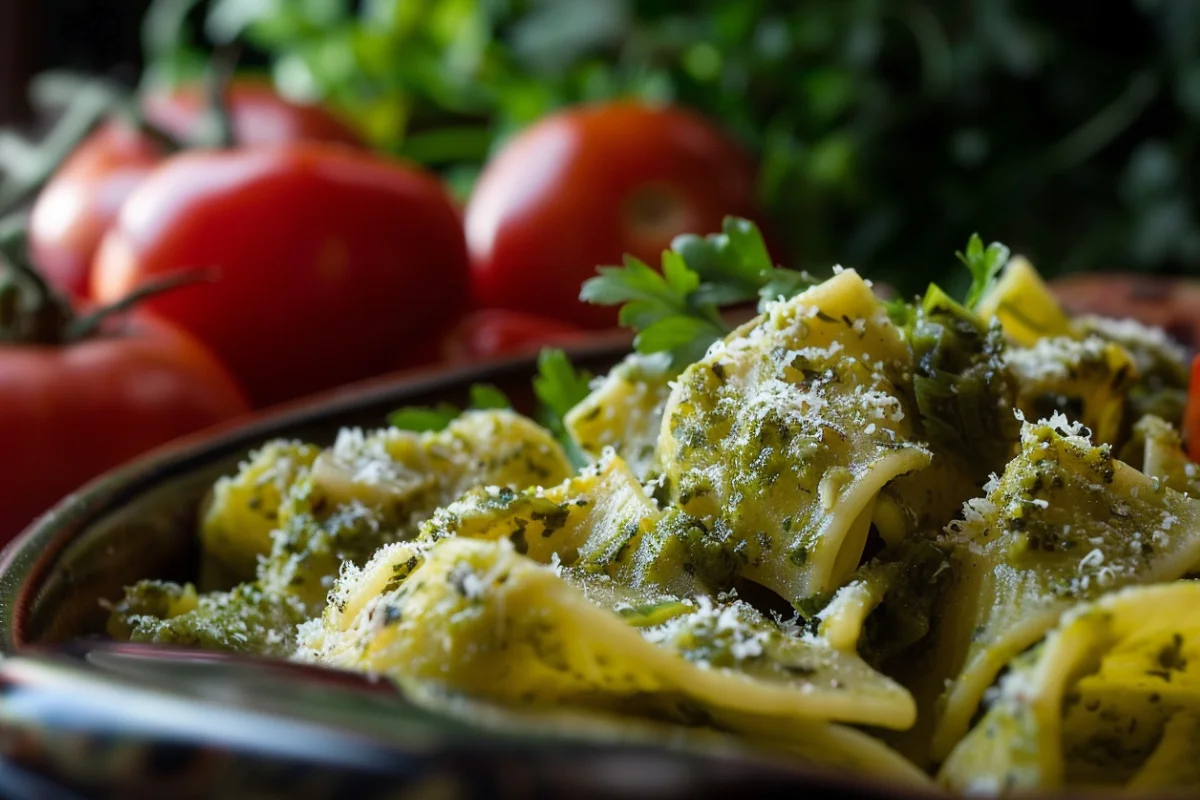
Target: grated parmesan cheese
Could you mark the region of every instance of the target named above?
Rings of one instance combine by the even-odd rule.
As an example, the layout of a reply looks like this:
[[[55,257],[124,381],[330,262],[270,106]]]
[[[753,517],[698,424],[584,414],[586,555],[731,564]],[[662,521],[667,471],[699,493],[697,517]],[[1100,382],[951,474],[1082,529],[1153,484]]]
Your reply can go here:
[[[1077,319],[1082,325],[1106,338],[1118,343],[1132,346],[1136,349],[1139,345],[1153,349],[1159,349],[1181,363],[1187,359],[1187,351],[1169,336],[1162,328],[1147,325],[1130,318],[1119,319],[1087,315]]]
[[[1027,347],[1008,347],[1001,358],[1002,362],[1018,376],[1026,381],[1041,382],[1068,379],[1072,368],[1081,363],[1098,363],[1104,360],[1108,343],[1098,336],[1090,336],[1080,341],[1067,337],[1049,337],[1038,339],[1034,345]]]

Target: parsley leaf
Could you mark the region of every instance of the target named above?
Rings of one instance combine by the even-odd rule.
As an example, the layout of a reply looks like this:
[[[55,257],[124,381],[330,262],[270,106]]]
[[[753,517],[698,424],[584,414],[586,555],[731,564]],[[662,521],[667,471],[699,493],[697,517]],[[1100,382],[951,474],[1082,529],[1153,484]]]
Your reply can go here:
[[[633,346],[640,353],[668,352],[676,369],[700,359],[712,343],[724,337],[730,330],[718,311],[723,306],[758,300],[760,311],[767,301],[793,297],[816,283],[807,273],[779,268],[774,264],[758,227],[748,220],[728,216],[724,221],[721,232],[703,237],[686,233],[673,240],[671,249],[663,253],[661,274],[636,258],[626,256],[624,266],[599,266],[597,276],[584,283],[580,296],[585,301],[602,305],[621,305],[619,323],[637,332]]]
[[[409,406],[398,409],[390,413],[387,418],[388,424],[395,428],[417,432],[428,432],[442,430],[461,414],[462,410],[450,403],[442,402],[434,406]],[[474,384],[470,387],[468,410],[511,409],[511,403],[505,394],[497,388],[489,384]]]
[[[442,402],[435,406],[413,406],[403,407],[390,413],[387,418],[388,424],[395,428],[417,432],[438,431],[443,429],[460,414],[460,409],[449,403]]]
[[[698,359],[712,342],[724,336],[728,329],[714,304],[699,297],[697,291],[701,285],[700,277],[676,251],[666,251],[663,256],[663,270],[660,274],[638,259],[627,255],[623,267],[598,267],[599,275],[583,283],[580,296],[583,301],[605,305],[621,305],[619,324],[637,331],[633,346],[640,353],[672,352],[674,365],[679,366]]]
[[[1009,260],[1010,254],[1009,248],[999,242],[994,242],[985,248],[979,235],[974,233],[968,243],[965,254],[960,251],[956,253],[957,258],[968,268],[972,277],[972,282],[965,299],[966,308],[973,309],[995,282],[1000,271]]]
[[[882,301],[890,321],[903,331],[910,331],[918,316],[918,303],[907,301],[900,297]]]
[[[913,352],[913,390],[925,436],[935,445],[960,454],[972,478],[982,482],[991,471],[1002,471],[1019,436],[1019,427],[1010,410],[1015,404],[1011,380],[1001,358],[1005,347],[1004,335],[998,325],[988,325],[969,309],[955,301],[935,284],[931,284],[907,329],[907,337]]]
[[[724,221],[722,232],[705,236],[686,234],[676,237],[670,251],[679,255],[700,278],[704,286],[698,301],[718,306],[745,302],[756,298],[762,282],[762,274],[774,268],[757,227],[747,220],[729,217]]]
[[[562,420],[568,412],[590,393],[590,382],[593,376],[585,370],[577,371],[562,349],[545,348],[539,353],[537,374],[533,379],[533,390],[541,405],[540,416],[554,421],[546,426],[557,433],[562,430]]]
[[[512,409],[512,404],[508,397],[496,387],[490,384],[473,384],[469,391],[469,408],[476,410],[499,409]]]
[[[553,433],[563,446],[573,464],[580,467],[586,463],[584,456],[567,432],[563,421],[568,412],[590,393],[590,382],[593,376],[585,370],[576,370],[564,352],[560,349],[544,348],[538,357],[538,372],[532,381],[534,393],[541,404],[537,414],[538,421]]]
[[[735,217],[726,217],[721,232],[702,237],[691,234],[680,235],[672,242],[672,251],[682,256],[690,268],[700,276],[702,283],[697,290],[698,299],[718,307],[757,299],[759,311],[763,310],[766,303],[781,298],[788,299],[818,283],[809,273],[779,267],[774,264],[760,231],[752,221]]]

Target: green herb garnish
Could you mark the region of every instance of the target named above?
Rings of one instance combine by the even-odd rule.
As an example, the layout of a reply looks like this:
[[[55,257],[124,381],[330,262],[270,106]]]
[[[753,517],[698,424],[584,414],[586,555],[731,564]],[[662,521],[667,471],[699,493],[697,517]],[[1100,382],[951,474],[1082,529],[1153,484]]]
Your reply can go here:
[[[994,282],[999,271],[1009,259],[1009,249],[996,242],[985,249],[978,234],[972,235],[965,252],[956,254],[972,273],[972,284],[964,303],[958,303],[935,284],[931,284],[919,303],[889,305],[889,316],[904,329],[914,357],[913,389],[925,437],[938,446],[956,452],[982,476],[1002,467],[1019,432],[1014,417],[1006,410],[1013,407],[1012,386],[1001,358],[1006,342],[999,326],[990,326],[972,310]]]
[[[435,406],[413,406],[403,407],[392,412],[387,416],[388,424],[392,427],[417,432],[438,431],[443,429],[461,413],[459,408],[449,403],[440,403]]]
[[[576,370],[562,349],[546,348],[541,351],[538,360],[538,373],[532,380],[534,392],[541,404],[545,414],[551,415],[560,422],[570,410],[587,396],[590,391],[589,385],[593,376],[586,371]]]
[[[1009,261],[1010,249],[997,241],[985,247],[979,233],[973,233],[964,251],[956,251],[955,256],[970,271],[971,283],[961,306],[968,311],[973,310],[996,282],[999,273]],[[892,322],[902,329],[910,329],[915,324],[922,298],[918,296],[913,302],[897,299],[885,301],[888,315]],[[932,293],[944,294],[936,284],[930,284],[926,292],[925,298]]]
[[[392,412],[387,417],[390,427],[417,432],[441,431],[462,413],[461,409],[446,401],[433,406],[411,406],[403,407]],[[496,387],[489,384],[473,384],[469,391],[468,410],[508,409],[512,407],[508,397]]]
[[[640,353],[670,352],[673,366],[679,369],[700,359],[712,343],[724,337],[731,329],[719,312],[720,307],[758,299],[760,311],[768,301],[790,298],[816,283],[807,273],[775,267],[758,228],[748,220],[730,217],[724,221],[722,232],[706,236],[684,235],[676,238],[670,250],[663,253],[661,274],[636,258],[627,257],[624,266],[606,266],[598,268],[599,275],[584,283],[580,296],[585,301],[602,305],[621,305],[619,322],[637,333],[633,346]]]
[[[979,235],[975,233],[970,238],[965,252],[956,252],[957,257],[971,273],[972,281],[964,302],[967,308],[974,309],[982,298],[994,284],[1000,271],[1009,260],[1010,254],[1009,248],[999,242],[994,242],[985,248]]]
[[[512,409],[511,400],[500,390],[491,384],[477,384],[471,386],[469,392],[469,408],[475,410],[498,409]]]
[[[712,342],[724,336],[729,329],[721,318],[716,305],[697,292],[701,284],[699,276],[677,252],[669,251],[663,254],[663,272],[659,274],[637,258],[627,257],[624,267],[600,267],[599,276],[584,283],[580,296],[584,301],[605,305],[621,305],[619,317],[620,324],[637,332],[634,348],[640,353],[671,352],[674,364],[679,367],[698,360]]]
[[[539,401],[540,406],[536,415],[539,422],[553,433],[563,446],[573,464],[580,466],[586,463],[586,459],[566,430],[563,420],[568,412],[589,394],[592,375],[585,370],[576,370],[564,352],[560,349],[544,348],[538,357],[538,372],[532,382],[534,392]]]

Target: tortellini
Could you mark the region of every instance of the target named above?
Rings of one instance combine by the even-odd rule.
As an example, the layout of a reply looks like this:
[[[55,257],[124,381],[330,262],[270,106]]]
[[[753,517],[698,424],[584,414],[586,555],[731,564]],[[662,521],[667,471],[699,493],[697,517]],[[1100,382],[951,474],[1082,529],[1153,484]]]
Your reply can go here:
[[[278,527],[280,509],[290,488],[306,475],[320,452],[320,448],[299,442],[273,441],[255,451],[234,476],[220,478],[213,488],[212,495],[203,512],[200,523],[201,541],[206,577],[201,582],[219,589],[221,584],[253,579],[259,557],[271,552],[271,532]]]
[[[1047,418],[1056,413],[1068,412],[1071,419],[1088,427],[1098,442],[1115,444],[1121,435],[1124,410],[1124,400],[1139,374],[1133,357],[1120,345],[1092,336],[1081,340],[1068,337],[1042,338],[1031,348],[1009,348],[1004,361],[1016,379],[1018,387],[1017,406],[1030,418]]]
[[[563,450],[546,431],[527,418],[508,411],[467,412],[440,432],[418,434],[391,428],[369,435],[355,429],[343,430],[334,445],[315,459],[307,481],[291,492],[270,552],[259,567],[258,577],[268,589],[300,597],[315,614],[323,607],[332,579],[343,562],[363,563],[384,543],[412,537],[421,521],[471,487],[486,484],[517,488],[562,481],[571,471]]]
[[[1134,426],[1132,444],[1136,449],[1132,455],[1140,465],[1141,471],[1151,478],[1157,479],[1170,489],[1195,497],[1200,497],[1200,466],[1190,460],[1184,451],[1179,432],[1172,426],[1157,416],[1147,415]]]
[[[997,318],[1007,334],[1019,346],[1034,346],[1042,338],[1072,335],[1072,322],[1028,259],[1016,257],[1007,264],[1000,279],[984,297],[977,308],[978,314],[985,319]]]

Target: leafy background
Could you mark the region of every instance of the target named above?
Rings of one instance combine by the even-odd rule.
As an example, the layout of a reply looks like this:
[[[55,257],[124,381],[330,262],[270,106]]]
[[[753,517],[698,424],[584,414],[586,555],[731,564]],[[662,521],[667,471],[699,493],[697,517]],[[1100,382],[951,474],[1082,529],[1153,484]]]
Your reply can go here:
[[[194,75],[205,63],[202,45],[239,40],[247,45],[247,62],[270,70],[278,86],[291,96],[330,101],[351,116],[380,148],[436,167],[464,197],[484,160],[508,136],[559,105],[623,96],[681,103],[713,116],[761,156],[760,191],[778,231],[786,237],[789,264],[822,273],[835,263],[857,266],[915,292],[933,278],[958,291],[966,277],[952,255],[974,230],[1027,254],[1048,274],[1097,269],[1200,273],[1200,234],[1194,194],[1200,115],[1200,4],[1191,0],[1108,0],[1096,3],[1001,0],[809,0],[805,2],[612,0],[155,0],[142,37],[150,82]]]

